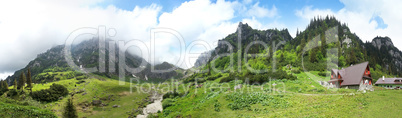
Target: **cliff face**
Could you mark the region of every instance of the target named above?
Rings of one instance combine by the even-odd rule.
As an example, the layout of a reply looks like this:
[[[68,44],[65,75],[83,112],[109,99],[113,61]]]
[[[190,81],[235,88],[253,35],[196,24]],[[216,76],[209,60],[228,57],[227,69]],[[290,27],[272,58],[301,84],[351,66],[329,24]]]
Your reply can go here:
[[[204,52],[204,53],[200,55],[194,65],[196,67],[198,67],[207,63],[210,59],[215,57],[216,55],[224,53],[234,53],[238,51],[239,49],[243,52],[244,52],[246,47],[252,43],[254,41],[259,41],[264,43],[268,45],[269,46],[275,41],[277,44],[279,41],[283,41],[287,42],[293,39],[289,33],[287,29],[280,30],[276,29],[259,30],[251,28],[248,24],[244,24],[240,22],[235,33],[230,34],[226,37],[225,38],[218,41],[218,45],[211,51]],[[263,50],[264,47],[258,44],[255,44],[249,47],[248,53],[258,53],[258,51]],[[240,46],[239,44],[240,41]]]
[[[194,67],[198,67],[203,65],[207,63],[210,58],[211,54],[212,51],[207,51],[209,52],[205,52],[201,54],[200,55],[196,61],[194,65]]]
[[[386,69],[390,69],[392,71],[400,72],[402,69],[402,52],[394,46],[393,42],[392,41],[389,37],[376,37],[372,40],[371,45],[376,49],[374,50],[370,50],[370,56],[373,58],[377,58],[378,61],[377,62],[384,66]]]

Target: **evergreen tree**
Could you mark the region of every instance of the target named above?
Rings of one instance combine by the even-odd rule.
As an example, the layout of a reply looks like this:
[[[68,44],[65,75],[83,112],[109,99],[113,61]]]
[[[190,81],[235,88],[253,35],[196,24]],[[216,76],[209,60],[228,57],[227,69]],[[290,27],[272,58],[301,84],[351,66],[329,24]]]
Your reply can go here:
[[[316,62],[317,62],[316,49],[315,48],[311,50],[310,53],[309,58],[310,62],[313,62],[311,63]]]
[[[32,82],[31,75],[30,68],[28,68],[27,79],[26,84],[27,82],[27,89],[28,87],[30,91],[31,90],[33,86],[32,87]]]
[[[17,89],[23,90],[25,84],[26,78],[24,72],[22,72],[20,76],[20,80],[19,78]]]
[[[18,80],[14,79],[14,89],[17,89],[17,81]]]
[[[354,49],[352,49],[350,53],[349,60],[349,65],[357,63],[357,60],[356,55]]]
[[[70,98],[67,102],[67,104],[64,109],[63,117],[66,118],[78,118],[78,117],[75,107],[73,103],[72,98]]]
[[[5,91],[6,91],[10,90],[7,88],[9,87],[7,82],[4,80],[3,83],[3,87]]]
[[[4,81],[0,80],[0,91],[4,90],[3,89],[3,82]]]

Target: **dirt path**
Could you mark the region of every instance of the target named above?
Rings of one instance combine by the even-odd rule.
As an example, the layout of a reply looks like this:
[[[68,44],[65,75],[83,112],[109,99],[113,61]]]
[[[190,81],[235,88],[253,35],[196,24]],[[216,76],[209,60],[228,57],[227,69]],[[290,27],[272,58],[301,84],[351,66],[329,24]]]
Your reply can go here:
[[[137,118],[147,118],[148,115],[153,113],[157,113],[158,111],[162,111],[163,109],[162,105],[163,95],[161,94],[156,93],[158,92],[152,92],[152,95],[150,96],[152,101],[154,102],[146,106],[143,110],[143,114],[137,115]]]

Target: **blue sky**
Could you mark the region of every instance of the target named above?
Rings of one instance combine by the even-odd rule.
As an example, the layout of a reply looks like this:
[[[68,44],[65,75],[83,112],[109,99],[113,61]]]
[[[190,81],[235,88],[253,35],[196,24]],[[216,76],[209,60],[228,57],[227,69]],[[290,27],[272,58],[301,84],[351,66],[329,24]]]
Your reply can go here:
[[[149,49],[151,30],[157,28],[168,28],[177,33],[182,37],[186,45],[182,47],[176,45],[181,42],[168,35],[158,35],[155,48],[156,56],[150,60],[156,59],[156,64],[165,61],[175,64],[182,59],[181,49],[194,53],[192,56],[185,55],[183,60],[188,62],[176,65],[185,68],[190,68],[200,53],[212,49],[218,40],[223,38],[229,34],[235,32],[239,22],[248,23],[252,28],[262,30],[275,28],[280,29],[287,28],[291,35],[295,36],[297,29],[302,32],[313,17],[330,15],[335,17],[340,21],[347,24],[351,30],[364,41],[370,41],[377,36],[389,36],[397,48],[402,49],[402,21],[402,15],[400,11],[401,0],[397,0],[233,0],[229,1],[221,0],[193,0],[189,1],[179,0],[86,0],[52,1],[32,0],[28,1],[22,0],[13,0],[11,1],[0,1],[0,45],[0,55],[8,56],[0,56],[0,79],[24,67],[39,54],[56,45],[62,45],[71,33],[78,29],[88,27],[97,28],[101,26],[115,29],[117,33],[113,40],[129,41],[133,39],[137,39],[143,42],[144,51]],[[210,48],[187,48],[195,42],[208,44]]]
[[[311,7],[311,9],[322,9],[334,11],[338,11],[345,7],[344,3],[338,0],[257,0],[259,1],[254,0],[246,0],[242,1],[236,0],[228,0],[233,2],[237,1],[243,3],[246,1],[248,1],[252,4],[247,5],[250,6],[254,4],[258,3],[260,7],[271,9],[269,8],[276,7],[277,9],[277,14],[279,14],[279,17],[271,18],[256,18],[260,23],[267,24],[271,22],[279,21],[283,24],[292,25],[298,25],[300,21],[295,19],[299,19],[299,17],[294,13],[298,10],[302,9],[306,7]],[[92,6],[99,7],[106,7],[112,5],[118,8],[129,11],[133,10],[136,7],[145,7],[154,4],[161,6],[161,11],[158,15],[158,17],[164,12],[171,12],[182,4],[182,3],[192,1],[190,0],[105,0]],[[375,21],[378,23],[376,27],[378,29],[383,29],[387,27],[382,18],[373,14],[370,21]],[[230,21],[236,22],[240,22],[245,16],[238,15]],[[211,0],[212,3],[216,3],[217,0]],[[305,28],[301,26],[296,28],[303,29]]]
[[[280,17],[276,19],[259,19],[262,23],[266,23],[271,22],[274,20],[279,20],[287,24],[291,25],[296,23],[297,16],[295,15],[295,11],[302,8],[306,6],[311,6],[312,8],[323,9],[330,9],[334,11],[338,11],[345,6],[338,0],[270,0],[254,1],[250,0],[252,4],[258,2],[260,6],[267,8],[272,8],[274,5],[278,10],[278,14],[280,14]],[[128,10],[128,11],[133,10],[136,6],[143,7],[148,6],[152,4],[156,4],[162,6],[161,12],[170,12],[181,5],[183,2],[187,2],[192,0],[106,0],[93,6],[97,6],[106,7],[112,5],[117,7],[121,9]],[[234,17],[233,21],[240,22],[243,17],[241,15]],[[211,2],[216,2],[216,0],[212,0]],[[231,1],[239,1],[237,0],[228,0]],[[372,20],[377,20],[376,18]]]

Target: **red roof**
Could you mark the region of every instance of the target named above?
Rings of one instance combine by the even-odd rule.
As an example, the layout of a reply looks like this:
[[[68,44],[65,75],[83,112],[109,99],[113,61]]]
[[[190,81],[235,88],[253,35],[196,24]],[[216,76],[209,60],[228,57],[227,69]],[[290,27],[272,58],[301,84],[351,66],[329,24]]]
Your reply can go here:
[[[334,69],[331,71],[335,72],[339,73],[339,75],[343,78],[341,78],[343,81],[341,85],[359,85],[363,77],[365,71],[368,65],[368,62],[362,62],[364,63],[357,64],[340,70]]]
[[[379,78],[375,84],[397,84],[402,85],[402,78],[386,78],[382,79],[384,78]]]

